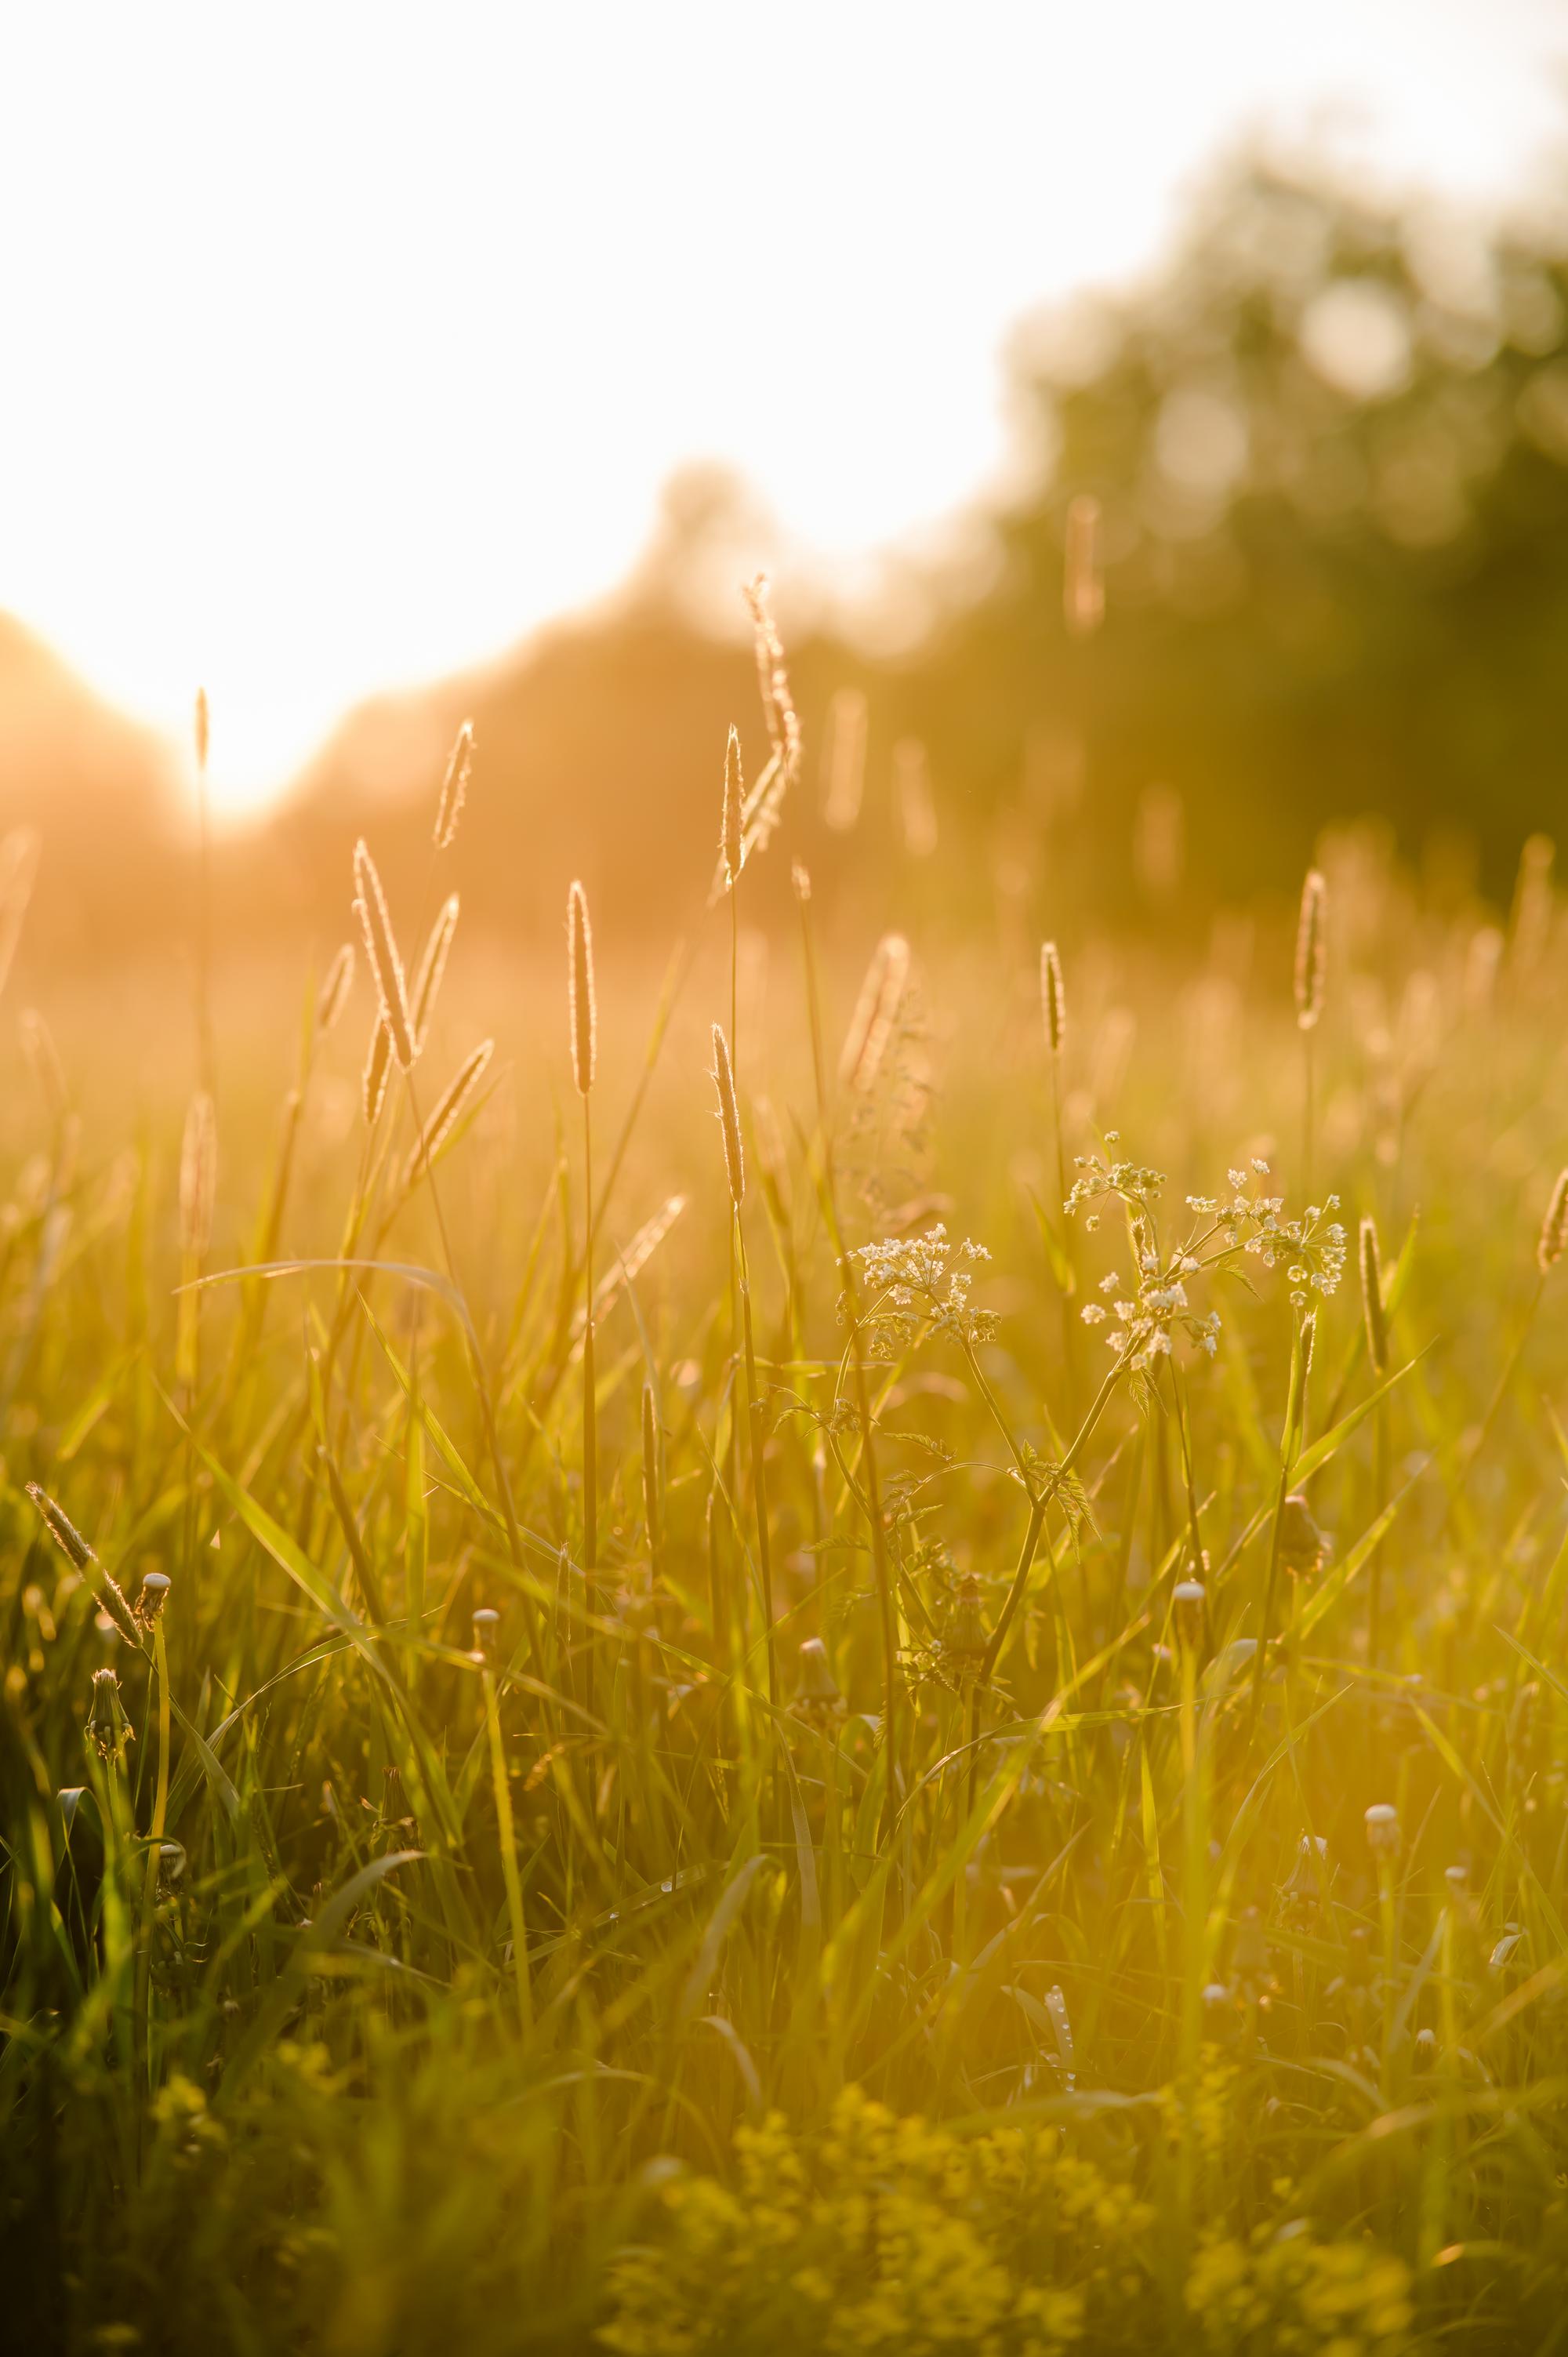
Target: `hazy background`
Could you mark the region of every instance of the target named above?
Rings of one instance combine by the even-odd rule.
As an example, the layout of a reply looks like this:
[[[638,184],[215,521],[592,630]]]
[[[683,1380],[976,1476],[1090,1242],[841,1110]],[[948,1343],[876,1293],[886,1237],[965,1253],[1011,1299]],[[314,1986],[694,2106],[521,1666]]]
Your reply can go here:
[[[421,907],[433,800],[457,720],[472,714],[480,751],[455,868],[467,923],[553,957],[566,879],[585,876],[602,927],[665,938],[702,910],[729,719],[756,766],[763,741],[736,584],[769,568],[806,733],[806,770],[780,846],[807,857],[825,903],[951,927],[1196,926],[1221,901],[1290,893],[1326,821],[1376,812],[1446,895],[1507,894],[1521,840],[1561,805],[1568,608],[1568,10],[1522,0],[1372,0],[1299,12],[1203,0],[1192,6],[717,9],[309,9],[12,12],[0,38],[0,821],[38,824],[45,855],[24,955],[91,968],[108,957],[172,967],[188,955],[196,858],[188,711],[199,681],[212,696],[218,950],[331,944],[348,930],[349,845],[369,823],[397,903]],[[1108,621],[1088,643],[1068,639],[1060,612],[1062,516],[1079,490],[1102,502]],[[832,697],[849,685],[866,696],[865,787],[852,824],[827,829]],[[753,915],[788,886],[788,856],[759,867]]]

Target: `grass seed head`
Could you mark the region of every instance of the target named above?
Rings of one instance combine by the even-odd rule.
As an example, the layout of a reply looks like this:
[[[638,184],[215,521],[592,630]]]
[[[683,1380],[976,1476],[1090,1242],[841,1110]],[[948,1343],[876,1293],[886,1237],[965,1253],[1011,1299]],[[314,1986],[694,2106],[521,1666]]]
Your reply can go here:
[[[205,688],[199,688],[196,695],[193,718],[194,748],[199,771],[204,775],[208,768],[209,748],[209,701]]]
[[[1557,1177],[1543,1220],[1537,1245],[1537,1262],[1543,1276],[1561,1256],[1568,1241],[1568,1168],[1563,1168]]]
[[[441,789],[433,836],[437,850],[446,850],[454,841],[465,803],[474,752],[474,733],[471,719],[465,718],[459,728],[447,764]]]
[[[745,861],[744,823],[743,817],[745,791],[740,747],[736,730],[732,724],[728,733],[725,761],[721,848],[727,888],[733,891]]]
[[[569,1015],[574,1079],[579,1095],[586,1099],[594,1082],[596,1056],[596,1010],[591,929],[585,895],[580,881],[573,881],[568,896],[568,982]]]
[[[78,1570],[86,1570],[96,1564],[96,1558],[91,1546],[77,1530],[60,1506],[37,1482],[29,1482],[26,1487],[56,1544]]]
[[[759,574],[742,591],[753,622],[759,690],[770,742],[780,770],[779,795],[792,782],[800,763],[801,741],[800,729],[787,673],[783,648],[771,613],[767,576]]]
[[[427,1038],[434,1006],[443,981],[459,913],[459,898],[455,892],[442,905],[421,953],[410,996],[410,1017],[416,1051],[422,1051]]]
[[[27,1488],[50,1535],[75,1569],[85,1574],[102,1608],[127,1644],[140,1648],[143,1633],[124,1593],[59,1505],[37,1482],[29,1482]]]
[[[1387,1374],[1390,1358],[1380,1243],[1374,1218],[1369,1213],[1361,1220],[1359,1233],[1359,1270],[1369,1355],[1373,1370],[1380,1378]]]
[[[1298,1026],[1304,1032],[1316,1027],[1324,1005],[1326,975],[1326,883],[1321,872],[1313,868],[1305,878],[1298,921],[1294,984]]]
[[[367,1125],[373,1128],[379,1117],[384,1099],[392,1063],[392,1037],[386,1025],[379,1014],[371,1034],[361,1085],[362,1106]]]
[[[354,906],[360,922],[372,975],[375,981],[382,1019],[401,1070],[411,1071],[417,1050],[410,1019],[404,974],[379,874],[363,837],[355,845],[354,866],[357,891]]]
[[[1042,1006],[1047,1040],[1052,1058],[1060,1056],[1065,1038],[1065,1003],[1061,965],[1056,942],[1047,941],[1041,950],[1041,980]]]
[[[722,1028],[715,1022],[712,1031],[714,1057],[714,1078],[717,1095],[727,1180],[733,1206],[738,1211],[744,1200],[745,1175],[740,1124],[729,1049]]]
[[[909,944],[901,933],[887,933],[881,938],[869,964],[851,1021],[840,1062],[840,1078],[854,1092],[865,1094],[874,1086],[900,1010],[908,983],[911,961]]]
[[[489,1064],[494,1051],[494,1039],[486,1039],[469,1054],[426,1118],[403,1172],[404,1189],[412,1187],[423,1170],[427,1169],[456,1125]]]

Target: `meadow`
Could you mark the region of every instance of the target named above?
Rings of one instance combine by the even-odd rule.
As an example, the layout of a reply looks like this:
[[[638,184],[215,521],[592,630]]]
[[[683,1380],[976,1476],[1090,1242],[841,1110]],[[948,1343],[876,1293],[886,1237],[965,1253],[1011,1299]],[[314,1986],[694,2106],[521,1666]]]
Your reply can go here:
[[[802,757],[781,655],[758,616],[767,767],[714,762],[715,888],[704,931],[665,969],[593,935],[585,899],[526,971],[467,942],[443,882],[467,748],[433,801],[428,906],[388,907],[369,845],[343,882],[345,950],[309,976],[297,1026],[282,990],[202,1001],[212,1084],[131,1109],[114,1049],[146,1009],[22,1012],[1,1220],[0,2260],[14,2345],[66,2351],[746,2352],[1552,2350],[1568,2339],[1568,1879],[1563,1191],[1567,939],[1540,838],[1507,913],[1406,872],[1375,828],[1326,838],[1299,910],[1226,916],[1203,941],[1100,938],[1045,898],[1047,924],[941,930],[928,861],[902,931],[819,941],[814,880],[796,866],[791,923],[764,938],[746,915],[759,862],[785,862]]]

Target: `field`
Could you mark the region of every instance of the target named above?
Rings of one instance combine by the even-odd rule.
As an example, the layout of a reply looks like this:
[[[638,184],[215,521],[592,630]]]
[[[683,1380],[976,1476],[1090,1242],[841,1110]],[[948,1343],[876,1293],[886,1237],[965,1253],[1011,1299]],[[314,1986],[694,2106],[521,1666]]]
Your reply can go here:
[[[127,1089],[141,1014],[80,1002],[29,1018],[4,1124],[0,2072],[0,2257],[16,2347],[414,2357],[418,2352],[1137,2351],[1551,2350],[1568,2341],[1568,1821],[1562,1195],[1568,950],[1539,843],[1507,920],[1410,877],[1371,831],[1328,839],[1301,913],[1226,918],[1198,948],[1085,936],[930,931],[931,873],[900,934],[817,940],[819,894],[798,870],[793,925],[763,941],[746,904],[796,748],[783,679],[767,664],[773,781],[714,796],[725,846],[707,930],[667,972],[571,920],[564,947],[525,972],[455,933],[446,967],[414,955],[446,890],[435,846],[426,909],[383,909],[371,859],[342,884],[354,973],[321,963],[296,1036],[288,985],[212,997],[217,1098]]]

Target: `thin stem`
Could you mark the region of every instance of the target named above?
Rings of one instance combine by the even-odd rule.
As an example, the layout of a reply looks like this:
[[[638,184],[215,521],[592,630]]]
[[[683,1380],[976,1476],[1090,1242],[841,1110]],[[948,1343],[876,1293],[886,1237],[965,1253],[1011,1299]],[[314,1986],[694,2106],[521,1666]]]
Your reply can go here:
[[[884,1660],[886,1738],[888,1772],[884,1817],[885,1830],[892,1828],[897,1813],[902,1716],[901,1706],[902,1676],[898,1659],[897,1610],[888,1567],[878,1464],[874,1438],[858,1289],[853,1257],[845,1252],[837,1200],[835,1166],[824,1063],[820,998],[807,899],[800,899],[803,957],[822,1159],[822,1193],[832,1244],[843,1280],[866,1496],[865,1509],[877,1597]]]
[[[526,2039],[532,2028],[532,1994],[521,1879],[518,1868],[514,1822],[494,1674],[487,1664],[482,1674],[490,1765],[503,1878],[507,1899],[520,2028]]]
[[[1123,1371],[1120,1358],[1108,1372],[1065,1458],[1048,1477],[1042,1491],[1032,1499],[1031,1527],[1035,1529],[1035,1545],[1039,1534],[1034,1523],[1036,1515],[1043,1523],[1044,1515],[1091,1435]],[[983,1658],[980,1674],[981,1684],[984,1684],[992,1674],[1014,1618],[1022,1600],[1033,1560],[1034,1544],[1026,1544],[1008,1594]]]
[[[756,1521],[761,1584],[769,1703],[775,1712],[779,1708],[771,1555],[766,1477],[762,1406],[757,1394],[748,1277],[741,1215],[736,1206],[734,1222],[734,1239],[743,1325],[746,1403],[749,1437],[754,1512]]]
[[[1303,1387],[1303,1354],[1301,1325],[1298,1319],[1293,1329],[1293,1350],[1287,1402],[1281,1443],[1281,1459],[1273,1512],[1262,1620],[1254,1660],[1251,1711],[1251,1723],[1255,1727],[1261,1708],[1265,1660],[1272,1630],[1281,1555],[1283,1510],[1295,1453],[1295,1435]]]
[[[502,1454],[489,1386],[478,1338],[465,1307],[461,1321],[487,1444],[499,1490],[510,1559],[515,1569],[521,1570],[522,1547],[509,1477]],[[431,1160],[423,1159],[424,1174],[430,1196],[447,1276],[461,1301],[463,1297]],[[403,1074],[416,1141],[423,1135],[424,1126],[410,1067]],[[523,1599],[532,1652],[539,1662],[539,1637],[532,1597],[524,1589]]]

